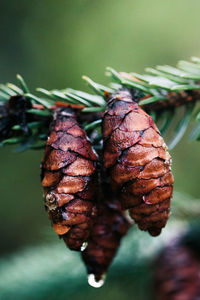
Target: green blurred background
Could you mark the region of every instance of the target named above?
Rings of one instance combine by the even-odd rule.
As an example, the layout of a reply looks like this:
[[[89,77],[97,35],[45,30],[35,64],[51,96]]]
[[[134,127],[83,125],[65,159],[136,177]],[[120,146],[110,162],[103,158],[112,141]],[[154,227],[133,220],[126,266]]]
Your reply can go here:
[[[33,92],[35,87],[54,88],[72,87],[78,89],[87,89],[81,79],[81,75],[86,74],[95,80],[104,83],[108,80],[104,75],[106,66],[111,66],[120,71],[128,71],[143,72],[145,67],[163,64],[175,65],[178,60],[187,59],[191,56],[200,56],[200,43],[199,34],[200,20],[199,16],[200,4],[199,0],[178,0],[170,1],[156,0],[152,1],[142,0],[38,0],[30,1],[24,0],[18,1],[0,0],[0,64],[1,68],[0,77],[0,82],[15,81],[15,74],[19,73],[24,76]],[[42,192],[40,185],[40,162],[43,151],[32,151],[16,154],[13,147],[0,148],[0,163],[1,167],[0,180],[1,209],[0,214],[1,256],[9,259],[27,247],[34,247],[41,244],[49,245],[57,243],[62,247],[66,247],[57,238],[51,229],[43,207]],[[191,143],[184,139],[171,153],[173,157],[173,168],[175,179],[175,189],[190,194],[195,197],[199,198],[199,171],[200,167],[199,152],[200,145],[195,142]],[[74,299],[81,299],[86,296],[113,299],[133,299],[150,299],[149,297],[134,295],[133,286],[130,287],[128,279],[129,274],[127,269],[127,278],[123,276],[125,284],[113,277],[101,291],[91,290],[84,285],[81,292],[74,289],[69,296]],[[65,299],[58,295],[54,298],[44,293],[41,299]],[[21,295],[19,299],[33,299],[29,297]],[[11,296],[4,299],[18,299]],[[69,288],[66,282],[66,289],[71,289]]]

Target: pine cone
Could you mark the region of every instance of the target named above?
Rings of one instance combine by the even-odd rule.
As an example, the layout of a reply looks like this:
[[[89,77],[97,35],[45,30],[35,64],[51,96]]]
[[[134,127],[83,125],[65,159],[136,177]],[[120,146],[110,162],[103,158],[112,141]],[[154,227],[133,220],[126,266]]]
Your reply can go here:
[[[119,247],[121,238],[126,234],[130,224],[126,217],[124,212],[121,211],[121,206],[119,201],[110,199],[105,202],[100,204],[98,208],[98,215],[95,221],[88,244],[86,250],[82,252],[82,258],[86,266],[89,276],[93,276],[92,280],[94,280],[97,284],[101,282],[102,277],[106,272],[110,265]]]
[[[21,95],[17,95],[15,96],[11,96],[8,102],[6,102],[2,105],[0,105],[0,142],[5,139],[9,138],[12,128],[14,125],[18,124],[21,126],[21,130],[22,130],[27,134],[29,130],[27,123],[27,116],[26,111],[32,107],[30,100],[25,97]]]
[[[104,143],[104,164],[110,175],[112,187],[115,192],[121,194],[122,204],[123,209],[129,209],[130,214],[141,230],[147,230],[151,235],[156,236],[160,234],[161,230],[165,225],[169,216],[170,204],[170,200],[172,196],[173,185],[173,177],[171,171],[171,158],[169,154],[166,150],[167,148],[162,138],[158,129],[149,115],[143,111],[133,99],[128,90],[120,90],[109,99],[107,109],[104,115],[102,128]]]
[[[176,243],[165,248],[156,261],[155,280],[155,288],[156,300],[194,300],[200,299],[200,265],[192,250],[186,246],[182,245]]]
[[[45,201],[45,205],[52,223],[54,229],[57,234],[62,237],[69,248],[75,250],[79,250],[84,242],[88,239],[93,222],[93,218],[96,212],[94,197],[96,190],[96,173],[97,155],[92,148],[91,144],[87,138],[83,129],[81,129],[72,111],[68,109],[69,110],[57,111],[54,117],[54,120],[50,126],[50,134],[47,141],[44,157],[42,163],[42,184],[44,188]]]

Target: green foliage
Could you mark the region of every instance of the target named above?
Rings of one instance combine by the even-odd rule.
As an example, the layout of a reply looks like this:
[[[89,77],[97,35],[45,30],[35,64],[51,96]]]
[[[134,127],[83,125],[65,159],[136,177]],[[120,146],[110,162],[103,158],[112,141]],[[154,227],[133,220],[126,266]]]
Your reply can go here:
[[[62,242],[41,245],[26,249],[11,256],[6,258],[2,258],[0,262],[1,267],[0,274],[1,279],[0,283],[1,297],[2,300],[7,299],[19,300],[28,299],[68,299],[68,298],[76,300],[87,298],[92,300],[95,294],[95,299],[101,299],[103,292],[107,299],[113,299],[113,295],[117,299],[129,299],[130,295],[136,300],[145,299],[150,300],[152,292],[150,287],[152,270],[152,262],[157,253],[164,245],[166,239],[170,240],[187,229],[187,225],[183,222],[171,222],[167,228],[160,237],[153,239],[143,232],[139,231],[136,227],[129,231],[129,234],[123,239],[121,247],[116,257],[109,273],[109,280],[99,292],[88,286],[86,271],[81,261],[78,253],[71,252],[64,247]],[[148,293],[145,292],[148,288]]]
[[[61,241],[52,241],[22,250],[17,253],[1,258],[0,263],[0,275],[1,279],[0,284],[0,294],[2,300],[7,299],[20,300],[31,299],[69,299],[80,300],[86,298],[90,300],[94,297],[100,300],[103,294],[107,295],[107,299],[129,299],[130,295],[134,300],[146,299],[148,300],[153,299],[152,284],[152,277],[154,269],[153,261],[166,242],[172,240],[184,233],[190,228],[189,221],[193,220],[194,224],[199,225],[199,217],[200,207],[199,200],[188,195],[179,192],[175,192],[172,208],[172,216],[167,227],[163,231],[162,235],[156,238],[151,237],[146,233],[141,231],[135,226],[129,230],[128,235],[123,239],[119,250],[108,275],[109,279],[98,293],[87,284],[87,278],[86,271],[80,259],[80,254],[66,249]],[[44,240],[47,239],[47,232],[45,232]],[[52,237],[52,232],[48,234]]]
[[[31,100],[33,107],[26,113],[40,116],[51,116],[53,109],[57,105],[57,101],[68,105],[74,105],[80,108],[83,113],[89,113],[93,114],[105,111],[107,98],[120,88],[127,88],[131,91],[141,93],[138,101],[142,107],[150,113],[157,124],[162,134],[173,133],[168,143],[169,150],[174,148],[183,137],[192,119],[197,121],[190,135],[190,140],[199,140],[200,132],[200,127],[199,123],[200,117],[200,108],[196,105],[200,97],[200,87],[199,83],[200,77],[200,66],[199,59],[195,57],[192,62],[180,61],[177,68],[167,66],[158,66],[154,69],[149,67],[145,70],[151,75],[140,75],[136,73],[119,73],[111,68],[107,68],[107,75],[111,76],[112,81],[108,87],[95,82],[86,76],[82,77],[95,93],[92,94],[67,88],[62,90],[48,90],[41,88],[36,89],[43,97],[33,95],[29,90],[23,78],[19,74],[17,77],[21,88],[13,84],[0,85],[0,103],[4,104],[12,96],[20,94]],[[40,129],[35,133],[28,136],[11,137],[2,142],[5,144],[20,143],[25,146],[18,148],[23,150],[33,147],[37,149],[39,145],[34,145],[37,141],[37,136],[43,127],[45,127],[42,134],[39,139],[44,136],[44,131],[47,131],[45,123],[43,119],[41,122],[34,123],[35,130]],[[96,129],[100,128],[101,121],[97,115],[97,119],[91,125],[89,120],[83,127],[87,130]],[[174,128],[171,129],[172,121],[176,116],[180,116],[178,123]],[[183,106],[184,110],[183,115],[179,114],[179,106]],[[34,108],[37,104],[41,105],[43,109]],[[32,124],[28,124],[29,128],[33,128]],[[15,127],[14,130],[21,130]]]

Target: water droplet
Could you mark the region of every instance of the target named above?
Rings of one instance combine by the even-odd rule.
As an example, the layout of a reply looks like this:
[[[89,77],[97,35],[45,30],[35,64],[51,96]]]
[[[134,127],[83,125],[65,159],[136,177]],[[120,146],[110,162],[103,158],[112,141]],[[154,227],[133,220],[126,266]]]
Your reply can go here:
[[[93,274],[89,274],[88,277],[88,284],[93,287],[95,288],[99,288],[103,286],[105,281],[106,275],[104,275],[106,274],[102,275],[101,279],[97,281],[95,278],[95,275]]]
[[[87,248],[88,244],[87,242],[84,242],[81,247],[80,251],[82,252]]]
[[[127,209],[126,214],[126,216],[131,225],[134,225],[135,223],[135,222],[130,215],[130,213]]]

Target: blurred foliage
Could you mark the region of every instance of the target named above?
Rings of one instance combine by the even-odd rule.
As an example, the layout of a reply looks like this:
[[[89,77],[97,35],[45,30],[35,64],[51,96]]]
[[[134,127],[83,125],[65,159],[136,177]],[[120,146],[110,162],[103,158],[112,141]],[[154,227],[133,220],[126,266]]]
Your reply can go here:
[[[15,1],[1,0],[0,5],[0,34],[1,38],[0,57],[1,72],[0,77],[0,82],[13,81],[16,73],[23,74],[31,88],[41,86],[50,89],[55,87],[60,88],[70,87],[78,89],[86,89],[80,75],[87,74],[97,81],[105,83],[104,71],[106,66],[112,66],[118,70],[127,71],[143,72],[144,68],[162,64],[174,65],[179,59],[187,59],[191,56],[200,56],[199,19],[200,2],[196,0],[182,0],[170,1],[156,0],[151,2],[143,0],[99,0],[71,0]],[[135,251],[128,249],[128,243],[132,243],[131,232],[123,242],[123,255],[119,255],[108,282],[101,290],[97,291],[87,286],[83,278],[83,268],[77,259],[72,259],[76,254],[69,254],[61,240],[54,248],[50,237],[56,240],[55,235],[49,227],[49,235],[44,237],[44,232],[49,223],[43,207],[42,192],[40,186],[39,167],[42,151],[30,151],[18,154],[14,153],[13,147],[8,146],[1,149],[0,163],[1,167],[0,181],[1,201],[0,226],[2,260],[0,265],[2,282],[5,294],[0,291],[1,299],[30,299],[35,287],[34,283],[29,282],[30,289],[23,292],[26,284],[23,280],[30,270],[29,263],[36,269],[35,277],[39,276],[40,288],[34,299],[66,299],[69,295],[73,299],[89,299],[106,297],[106,299],[150,299],[148,286],[150,281],[141,282],[144,278],[139,270],[134,274],[134,266],[130,264],[130,260],[135,261]],[[185,139],[171,152],[173,159],[173,170],[175,177],[175,189],[192,195],[199,199],[199,171],[200,167],[199,152],[199,146],[197,142],[190,143]],[[150,246],[155,240],[144,233],[139,233],[135,238],[138,243],[142,237]],[[18,251],[25,246],[33,247],[25,256]],[[45,284],[53,282],[58,289],[45,290]],[[13,253],[17,251],[20,258],[17,262],[8,253]],[[9,292],[12,276],[19,278]],[[46,266],[40,274],[37,270],[41,261]],[[162,239],[167,239],[166,234],[156,240],[159,244]],[[72,272],[77,267],[77,278]],[[16,263],[18,272],[13,274]],[[47,246],[39,246],[44,240]],[[20,270],[26,272],[20,278]],[[56,280],[61,265],[61,272]],[[151,273],[143,272],[148,277]],[[148,247],[143,249],[148,253]],[[36,251],[39,256],[33,256]],[[53,261],[58,257],[59,262]],[[122,262],[117,264],[120,257]]]
[[[152,269],[154,257],[165,243],[165,239],[169,240],[173,239],[179,234],[183,232],[187,229],[187,225],[180,222],[170,222],[167,230],[164,230],[163,234],[157,238],[152,238],[146,233],[140,231],[135,228],[132,229],[123,241],[121,248],[108,275],[108,279],[103,288],[98,291],[88,286],[86,276],[86,271],[80,259],[79,253],[71,252],[64,247],[62,242],[58,243],[52,241],[48,244],[45,244],[27,249],[10,257],[9,260],[3,259],[0,261],[1,265],[0,274],[1,279],[0,284],[1,295],[7,300],[9,296],[13,299],[69,299],[94,299],[92,298],[101,299],[106,296],[106,299],[140,299],[151,299],[152,281]]]

